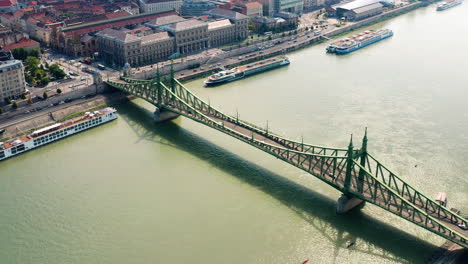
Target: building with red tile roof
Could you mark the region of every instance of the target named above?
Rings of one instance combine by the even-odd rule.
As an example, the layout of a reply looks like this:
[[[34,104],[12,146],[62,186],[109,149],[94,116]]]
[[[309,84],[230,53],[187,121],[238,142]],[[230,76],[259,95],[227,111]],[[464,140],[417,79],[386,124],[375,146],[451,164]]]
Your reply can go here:
[[[19,48],[23,48],[28,50],[33,49],[38,49],[40,48],[40,44],[36,41],[29,39],[23,39],[16,43],[2,47],[4,51],[8,51],[13,50]]]
[[[0,0],[0,12],[14,12],[19,9],[21,8],[16,0]]]

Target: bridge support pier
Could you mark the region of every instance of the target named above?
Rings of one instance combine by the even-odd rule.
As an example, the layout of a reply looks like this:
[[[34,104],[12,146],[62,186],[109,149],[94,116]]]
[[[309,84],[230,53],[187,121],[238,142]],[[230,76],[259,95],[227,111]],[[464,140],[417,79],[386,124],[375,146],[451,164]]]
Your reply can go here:
[[[154,113],[154,120],[157,122],[161,122],[172,119],[176,118],[180,115],[172,112],[161,110],[160,108],[156,107],[156,109]]]
[[[360,199],[352,197],[350,197],[344,194],[342,194],[342,196],[338,199],[337,212],[339,214],[344,214],[351,210],[357,206],[363,203],[364,203],[364,201]]]

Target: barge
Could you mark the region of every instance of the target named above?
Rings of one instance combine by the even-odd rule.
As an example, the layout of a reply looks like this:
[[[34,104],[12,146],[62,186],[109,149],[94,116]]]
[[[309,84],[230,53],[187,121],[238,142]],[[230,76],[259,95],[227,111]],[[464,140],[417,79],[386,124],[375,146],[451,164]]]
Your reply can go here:
[[[233,68],[229,70],[221,71],[208,77],[206,81],[204,82],[206,86],[212,86],[221,84],[233,81],[255,74],[276,68],[289,65],[290,63],[289,59],[285,56],[279,56],[275,57],[256,62]]]
[[[393,31],[386,29],[382,29],[378,30],[369,30],[347,38],[339,40],[331,44],[327,48],[327,52],[332,53],[341,54],[339,55],[347,54],[367,46],[387,38],[393,36]]]
[[[4,142],[0,142],[0,161],[39,147],[61,139],[83,131],[100,125],[111,121],[117,119],[117,113],[115,109],[110,107],[91,112],[87,112],[82,115],[66,121],[62,123],[58,123],[36,130],[29,134],[18,137]]]
[[[463,0],[449,0],[444,2],[443,2],[437,6],[436,10],[438,11],[442,11],[461,4],[463,3]]]

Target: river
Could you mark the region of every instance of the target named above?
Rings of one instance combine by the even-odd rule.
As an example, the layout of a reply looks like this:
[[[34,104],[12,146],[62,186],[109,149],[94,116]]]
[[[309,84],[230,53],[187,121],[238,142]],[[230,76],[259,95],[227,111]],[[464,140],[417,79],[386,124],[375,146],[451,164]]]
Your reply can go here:
[[[140,99],[117,107],[120,116],[118,120],[0,163],[0,263],[255,263],[296,264],[308,259],[313,263],[424,263],[445,240],[371,204],[345,215],[336,215],[335,206],[340,193],[312,176],[243,143],[185,118],[159,124],[152,122],[153,107]],[[203,79],[190,82],[186,86],[219,109],[259,125],[268,126],[271,131],[313,144],[346,147],[352,133],[355,147],[360,146],[365,127],[369,129],[369,152],[409,182],[431,197],[440,191],[448,192],[449,205],[468,213],[468,134],[467,87],[468,8],[466,4],[437,13],[434,6],[420,9],[368,28],[388,27],[396,32],[393,37],[345,56],[325,54],[325,43],[289,54],[292,65],[214,88],[202,88]]]

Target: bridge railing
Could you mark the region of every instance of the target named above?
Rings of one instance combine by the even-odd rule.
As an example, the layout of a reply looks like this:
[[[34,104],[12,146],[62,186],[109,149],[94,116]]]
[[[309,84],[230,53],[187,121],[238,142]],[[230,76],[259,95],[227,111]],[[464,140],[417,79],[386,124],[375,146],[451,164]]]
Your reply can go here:
[[[444,225],[441,221],[410,201],[409,201],[386,183],[382,181],[376,176],[360,165],[357,161],[353,160],[352,179],[353,179],[351,192],[355,196],[372,203],[380,207],[427,229],[452,241],[456,242],[464,247],[468,247],[467,238],[458,232],[451,229]],[[364,185],[363,192],[358,192],[358,185],[360,184]],[[360,182],[359,178],[360,176],[363,182]]]
[[[433,214],[440,218],[443,218],[455,224],[462,224],[467,225],[467,220],[464,218],[441,204],[434,201],[403,180],[370,154],[368,154],[366,158],[366,168],[369,172],[374,174],[375,176],[394,190],[400,195],[404,197],[414,204],[428,212]]]

